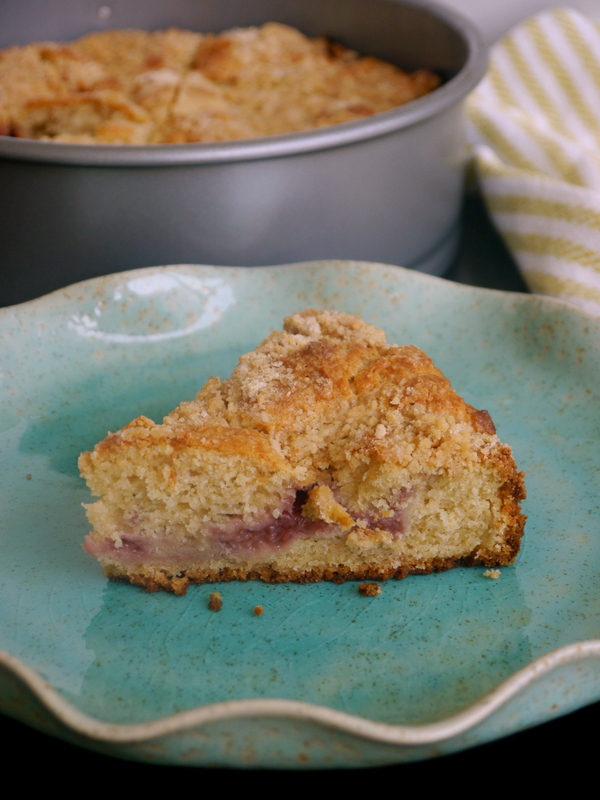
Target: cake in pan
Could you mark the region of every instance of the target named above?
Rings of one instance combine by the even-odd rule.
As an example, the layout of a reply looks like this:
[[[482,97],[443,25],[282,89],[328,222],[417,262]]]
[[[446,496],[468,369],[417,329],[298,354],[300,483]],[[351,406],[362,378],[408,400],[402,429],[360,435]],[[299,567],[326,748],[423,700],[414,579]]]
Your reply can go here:
[[[292,27],[269,22],[261,27],[237,28],[217,35],[174,29],[164,31],[118,30],[93,33],[69,44],[41,43],[0,51],[0,135],[83,144],[148,144],[227,141],[302,131],[352,121],[395,108],[438,88],[441,78],[426,68],[409,73],[374,57],[362,57],[346,47],[323,38],[310,39]]]
[[[79,467],[97,501],[86,507],[92,528],[84,548],[99,560],[108,576],[143,586],[150,591],[166,589],[182,595],[190,584],[226,580],[307,581],[379,580],[444,570],[460,565],[504,566],[517,555],[525,521],[519,505],[525,494],[522,474],[517,471],[510,447],[498,440],[490,415],[465,403],[428,356],[416,347],[387,345],[384,333],[355,316],[329,311],[307,310],[286,318],[283,331],[273,332],[257,349],[243,356],[228,381],[212,377],[193,400],[183,403],[158,424],[142,415],[80,456]]]

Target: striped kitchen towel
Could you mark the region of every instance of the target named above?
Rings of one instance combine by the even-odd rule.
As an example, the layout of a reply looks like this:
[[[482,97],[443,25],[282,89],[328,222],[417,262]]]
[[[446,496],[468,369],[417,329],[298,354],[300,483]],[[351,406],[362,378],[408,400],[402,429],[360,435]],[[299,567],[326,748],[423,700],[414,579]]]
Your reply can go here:
[[[521,23],[492,48],[489,72],[468,100],[469,125],[476,172],[491,216],[520,267],[523,276],[531,290],[568,300],[600,316],[600,26],[571,9],[554,9]]]

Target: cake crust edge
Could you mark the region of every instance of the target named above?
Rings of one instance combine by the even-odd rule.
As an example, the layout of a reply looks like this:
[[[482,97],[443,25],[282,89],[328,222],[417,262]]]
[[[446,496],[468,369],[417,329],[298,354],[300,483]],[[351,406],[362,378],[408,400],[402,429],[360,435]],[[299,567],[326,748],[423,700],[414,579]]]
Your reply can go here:
[[[402,579],[414,574],[427,574],[442,572],[462,566],[504,567],[512,563],[519,550],[525,515],[517,515],[523,519],[520,525],[517,520],[507,538],[507,547],[494,558],[480,556],[476,551],[461,558],[434,558],[420,564],[379,566],[367,564],[361,571],[341,565],[306,570],[300,574],[289,570],[276,569],[271,566],[255,566],[251,568],[191,569],[184,574],[171,574],[163,568],[149,566],[133,567],[105,568],[104,573],[114,581],[140,586],[150,593],[166,590],[183,597],[191,585],[222,582],[258,580],[272,584],[291,582],[301,584],[328,582],[340,584],[351,581]]]

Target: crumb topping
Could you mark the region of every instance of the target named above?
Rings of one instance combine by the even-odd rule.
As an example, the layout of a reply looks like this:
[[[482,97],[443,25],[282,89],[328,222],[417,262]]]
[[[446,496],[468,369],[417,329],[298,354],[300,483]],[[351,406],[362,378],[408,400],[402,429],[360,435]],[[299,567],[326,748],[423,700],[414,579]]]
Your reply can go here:
[[[483,576],[490,579],[497,579],[499,578],[501,574],[499,569],[488,569],[483,572]]]
[[[294,467],[305,470],[305,481],[319,481],[325,471],[341,486],[344,499],[359,507],[370,501],[364,496],[380,465],[393,465],[398,473],[414,474],[427,469],[463,469],[465,461],[477,459],[488,444],[498,442],[488,425],[481,425],[490,416],[465,404],[430,358],[414,346],[389,346],[382,331],[352,315],[311,309],[286,318],[283,331],[272,333],[257,349],[243,356],[228,381],[210,380],[193,401],[183,404],[164,419],[167,427],[195,422],[261,432],[274,450]]]

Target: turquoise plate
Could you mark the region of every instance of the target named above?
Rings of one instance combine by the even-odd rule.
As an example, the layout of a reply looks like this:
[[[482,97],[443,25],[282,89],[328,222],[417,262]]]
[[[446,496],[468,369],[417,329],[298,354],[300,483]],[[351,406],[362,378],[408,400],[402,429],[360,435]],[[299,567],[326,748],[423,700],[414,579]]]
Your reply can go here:
[[[67,740],[120,757],[174,764],[286,767],[367,766],[429,757],[486,742],[572,710],[600,698],[600,618],[598,601],[600,434],[600,321],[555,300],[464,287],[395,267],[351,262],[320,262],[264,268],[177,266],[141,270],[88,281],[0,312],[1,479],[0,497],[0,711]],[[109,582],[80,545],[89,528],[81,504],[90,498],[76,467],[78,453],[141,413],[158,420],[183,399],[191,398],[210,375],[228,376],[239,355],[257,345],[289,313],[311,305],[356,313],[384,329],[393,343],[415,343],[430,354],[469,403],[490,411],[502,439],[512,444],[518,465],[526,471],[528,524],[521,554],[495,581],[476,568],[386,582],[379,598],[361,598],[355,584],[268,585],[258,582],[219,585],[224,607],[218,614],[208,610],[209,586],[194,587],[182,598]],[[252,613],[258,603],[266,609],[260,618]]]

